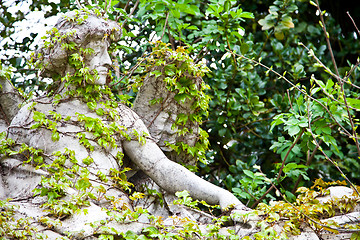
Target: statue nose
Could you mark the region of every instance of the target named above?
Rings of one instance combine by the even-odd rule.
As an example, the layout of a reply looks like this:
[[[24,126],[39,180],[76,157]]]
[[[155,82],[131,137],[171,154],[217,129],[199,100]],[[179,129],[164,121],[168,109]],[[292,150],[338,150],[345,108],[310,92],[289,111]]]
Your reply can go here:
[[[101,58],[102,64],[107,66],[111,66],[112,64],[112,62],[110,56],[107,51],[105,51]]]

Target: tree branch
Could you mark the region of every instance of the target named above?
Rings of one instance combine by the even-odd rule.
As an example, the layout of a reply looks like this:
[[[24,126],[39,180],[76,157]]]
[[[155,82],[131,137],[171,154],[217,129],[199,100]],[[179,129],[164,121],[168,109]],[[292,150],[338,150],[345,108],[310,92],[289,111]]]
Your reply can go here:
[[[162,40],[165,33],[166,28],[168,20],[169,14],[169,12],[167,12],[167,13],[164,25],[161,37],[160,39]]]
[[[344,134],[348,136],[349,138],[353,138],[353,136],[337,121],[331,113],[329,109],[322,103],[308,94],[308,93],[301,89],[296,85],[294,84],[289,80],[288,79],[272,69],[273,68],[268,67],[265,65],[257,61],[235,53],[235,54],[241,58],[243,58],[255,63],[256,64],[261,66],[272,72],[276,75],[281,79],[285,80],[287,82],[293,87],[303,94],[311,99],[316,102],[323,107],[337,125],[343,130]],[[230,51],[232,50],[227,50]]]
[[[285,163],[290,153],[293,148],[297,143],[298,142],[305,131],[305,128],[303,128],[302,132],[299,134],[293,143],[289,148],[282,162],[282,164],[279,170],[278,175],[276,181],[278,183],[280,179],[284,166],[285,168]],[[250,207],[252,208],[256,207],[260,202],[260,201],[266,197],[266,195],[275,187],[272,183],[272,185],[256,202]]]
[[[327,156],[327,154],[323,151],[321,147],[317,141],[315,136],[312,131],[310,123],[311,114],[309,110],[309,100],[307,104],[308,110],[308,133],[309,131],[313,138],[313,142],[321,152],[328,161],[333,164],[340,173],[343,178],[345,179],[358,195],[359,197],[360,195],[360,194],[357,189],[354,185],[346,176],[336,163],[331,159]]]
[[[352,17],[351,16],[348,10],[347,13],[347,14],[351,20],[354,26],[357,31],[359,37],[360,37],[360,33],[359,29],[358,29],[356,24]]]
[[[360,157],[360,148],[359,143],[357,139],[357,135],[351,114],[349,109],[343,84],[343,81],[339,80],[341,79],[337,66],[335,59],[330,42],[329,37],[329,35],[326,29],[326,27],[322,12],[319,5],[318,0],[316,0],[317,8],[318,9],[321,22],[322,28],[324,32],[327,44],[331,57],[336,73],[336,78],[338,81],[341,88],[342,95],[347,112],[350,123],[352,130],[352,135],[353,133],[355,143],[357,148],[358,154]]]

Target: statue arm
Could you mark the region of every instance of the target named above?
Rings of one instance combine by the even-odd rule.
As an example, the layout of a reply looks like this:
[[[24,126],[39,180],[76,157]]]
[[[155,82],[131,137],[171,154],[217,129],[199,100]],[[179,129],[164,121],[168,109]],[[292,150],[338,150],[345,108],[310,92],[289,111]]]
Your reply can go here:
[[[153,140],[149,139],[143,145],[137,141],[125,141],[123,144],[124,150],[134,163],[150,177],[162,188],[169,192],[174,193],[180,191],[187,190],[194,199],[203,200],[210,204],[219,204],[223,210],[232,205],[242,208],[246,208],[235,196],[228,191],[213,184],[199,177],[184,167],[168,159],[165,155]]]

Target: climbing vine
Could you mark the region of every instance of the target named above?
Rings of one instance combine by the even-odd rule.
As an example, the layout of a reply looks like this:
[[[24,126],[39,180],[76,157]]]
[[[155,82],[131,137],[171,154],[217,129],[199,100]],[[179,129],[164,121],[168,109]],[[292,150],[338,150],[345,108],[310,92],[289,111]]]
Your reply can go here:
[[[143,239],[165,237],[187,238],[200,233],[199,223],[186,219],[178,219],[185,227],[178,229],[174,227],[164,225],[162,219],[152,215],[142,208],[137,208],[133,211],[124,204],[116,205],[120,201],[116,197],[107,195],[106,187],[121,189],[133,201],[144,197],[143,193],[134,191],[132,183],[128,181],[126,173],[130,169],[123,166],[123,153],[119,150],[115,156],[122,170],[111,169],[109,175],[99,171],[94,175],[88,168],[95,161],[90,154],[99,147],[106,151],[110,148],[117,149],[119,140],[136,140],[143,144],[149,136],[145,132],[131,131],[121,124],[121,115],[118,111],[119,105],[113,92],[109,87],[92,84],[99,74],[95,71],[90,71],[84,61],[88,57],[95,52],[91,49],[79,47],[75,42],[69,41],[76,32],[72,31],[62,34],[54,27],[48,32],[49,37],[45,42],[44,47],[49,53],[60,44],[63,49],[70,52],[67,57],[67,61],[73,69],[62,77],[56,76],[50,85],[48,95],[40,100],[28,100],[27,108],[30,112],[30,123],[27,128],[33,132],[45,130],[51,132],[51,141],[58,142],[62,136],[70,136],[77,140],[88,152],[88,156],[79,160],[75,151],[69,148],[49,154],[40,149],[36,149],[23,143],[19,144],[7,137],[6,132],[1,133],[1,143],[0,150],[1,158],[15,157],[23,160],[23,165],[29,164],[44,173],[38,186],[33,191],[35,197],[45,197],[46,201],[40,207],[50,215],[40,218],[39,223],[48,228],[52,228],[59,224],[61,220],[75,214],[82,212],[86,214],[91,201],[110,201],[113,207],[105,211],[111,219],[89,224],[94,230],[103,233],[97,234],[100,239],[111,239],[113,233],[129,240],[131,235],[137,239],[143,235]],[[171,53],[165,44],[158,43],[147,60],[148,70],[155,65],[163,67],[165,73],[151,72],[151,74],[165,74],[164,80],[169,91],[175,92],[175,100],[180,103],[195,99],[191,106],[192,115],[178,115],[173,126],[178,128],[177,135],[182,136],[191,131],[186,125],[189,121],[198,126],[202,123],[202,116],[206,116],[209,98],[203,91],[208,87],[202,82],[193,83],[188,80],[199,79],[207,70],[199,65],[194,64],[183,47]],[[5,214],[0,226],[4,236],[11,238],[13,236],[24,239],[37,232],[37,228],[23,228],[27,231],[18,231],[19,222],[11,219],[13,208],[11,204],[11,199],[8,206],[6,201],[1,201]],[[40,110],[42,104],[57,106],[71,99],[78,99],[86,104],[89,110],[98,117],[77,113],[73,116],[64,116],[55,111],[45,113]],[[151,226],[143,229],[141,236],[136,236],[130,231],[123,233],[106,226],[111,220],[119,223],[137,221],[141,215],[145,215],[149,220]],[[206,132],[201,131],[198,138],[197,145],[193,146],[182,144],[172,146],[177,152],[181,150],[205,162],[204,157],[207,146]],[[45,57],[41,52],[33,55],[32,63],[45,72],[48,66],[43,64]],[[68,17],[67,21],[73,24],[81,24],[87,17],[78,11],[73,19]],[[209,236],[219,236],[221,221],[217,221]],[[77,130],[72,133],[64,131],[61,126],[72,124]],[[191,199],[187,198],[177,203],[186,205]],[[22,219],[20,223],[26,225],[28,219]],[[73,238],[71,233],[63,239]],[[179,70],[175,63],[181,63]]]
[[[154,78],[158,81],[162,81],[168,92],[166,96],[157,97],[149,101],[150,105],[158,106],[159,111],[167,111],[166,107],[171,104],[176,104],[188,111],[177,113],[176,117],[171,127],[177,133],[177,142],[173,143],[165,142],[166,146],[172,148],[178,155],[185,153],[186,158],[193,158],[201,162],[206,164],[206,159],[205,154],[208,149],[208,134],[200,126],[207,117],[210,98],[205,91],[210,87],[201,79],[209,70],[204,64],[200,63],[196,64],[190,56],[186,48],[182,47],[172,50],[169,45],[159,41],[153,44],[152,51],[144,58],[140,58],[138,66],[143,72],[132,77],[134,82],[131,86],[133,91],[137,92],[139,88],[143,85],[145,79]],[[196,140],[195,144],[188,144],[185,139],[193,134],[196,134]],[[169,98],[170,93],[174,95]]]
[[[75,152],[70,149],[48,155],[42,150],[18,143],[6,137],[6,133],[1,133],[0,157],[19,157],[25,163],[49,173],[43,176],[39,186],[34,192],[35,196],[47,197],[47,202],[41,206],[51,217],[40,218],[40,223],[50,229],[61,223],[61,219],[77,213],[81,207],[89,206],[91,200],[96,201],[106,200],[113,203],[114,208],[105,210],[110,219],[99,222],[94,222],[90,224],[99,239],[113,239],[115,234],[124,239],[190,239],[195,237],[201,239],[240,239],[232,229],[224,234],[219,231],[231,220],[229,216],[213,217],[213,223],[208,225],[206,233],[202,232],[198,223],[189,219],[174,218],[178,225],[166,226],[161,218],[149,214],[146,209],[137,208],[132,211],[124,205],[116,207],[119,199],[107,195],[104,185],[95,185],[93,175],[87,168],[95,161],[90,155],[98,145],[103,149],[116,148],[118,139],[135,139],[144,144],[149,136],[141,132],[128,132],[126,127],[115,123],[121,119],[117,110],[119,106],[118,99],[131,106],[128,96],[116,94],[116,90],[106,86],[91,85],[98,76],[97,71],[89,71],[83,60],[94,53],[92,49],[83,48],[68,40],[75,32],[69,32],[62,36],[55,28],[49,31],[50,39],[44,43],[46,48],[51,49],[58,44],[72,53],[67,56],[69,64],[74,68],[74,72],[61,77],[57,76],[49,87],[50,104],[58,105],[72,98],[77,98],[86,103],[88,108],[99,117],[104,117],[103,121],[96,117],[79,114],[75,116],[62,116],[55,112],[42,113],[38,111],[36,102],[29,105],[32,112],[32,130],[45,129],[50,130],[52,141],[57,142],[64,133],[59,126],[68,123],[74,124],[82,130],[73,135],[90,154],[82,159],[77,159]],[[200,126],[208,115],[209,97],[204,93],[209,87],[203,82],[197,80],[210,71],[201,64],[195,64],[190,57],[186,47],[179,47],[174,51],[165,43],[157,42],[146,57],[139,59],[137,70],[142,74],[133,74],[132,92],[137,92],[147,76],[161,77],[169,91],[175,94],[174,98],[180,105],[192,99],[191,114],[178,114],[173,124],[179,138],[192,133],[191,125]],[[297,190],[298,196],[286,192],[287,196],[282,200],[269,205],[260,202],[257,209],[264,220],[259,222],[260,231],[254,235],[255,239],[286,239],[289,234],[300,234],[301,223],[306,223],[316,231],[339,231],[339,226],[333,223],[320,223],[323,218],[350,211],[359,201],[358,197],[345,198],[320,204],[316,197],[328,194],[325,188],[332,184],[341,185],[342,182],[327,183],[317,180],[312,188],[301,187]],[[8,201],[0,201],[0,234],[9,238],[26,239],[30,237],[41,238],[41,234],[30,224],[30,219],[13,219],[16,208]],[[122,170],[112,169],[109,175],[100,171],[96,173],[96,180],[123,190],[133,200],[143,198],[145,193],[134,191],[132,183],[128,181],[126,172],[130,170],[123,165],[124,155],[119,150],[115,156]],[[297,101],[299,109],[294,104],[291,114],[282,114],[274,117],[273,127],[282,124],[291,137],[301,133],[300,129],[306,127],[307,120],[305,114],[298,115],[308,107],[300,96]],[[199,129],[197,143],[193,146],[180,141],[175,144],[167,144],[179,154],[185,153],[206,164],[205,153],[208,147],[207,132]],[[275,37],[281,40],[293,24],[291,17],[286,17],[275,26],[272,22],[278,14],[273,11],[260,22],[263,27],[275,30]],[[140,234],[131,231],[121,232],[107,225],[112,221],[121,223],[136,222],[140,216],[147,216],[150,226],[143,229]],[[225,8],[216,4],[211,5],[213,9],[210,14],[216,15],[227,23],[225,16],[252,17],[241,11],[231,11],[231,1],[225,1]],[[250,193],[246,198],[250,198],[252,193],[257,191],[260,184],[271,186],[272,179],[245,169],[244,172],[249,177],[240,183],[254,183]],[[281,155],[282,159],[291,158],[291,154],[298,153],[289,140],[279,137],[277,142],[273,142],[272,149]],[[315,133],[322,135],[324,143],[337,147],[332,142],[332,130],[330,125],[316,118]],[[302,164],[287,163],[283,170],[287,177],[295,179],[307,177]],[[315,94],[321,90],[325,92],[339,90],[339,86],[333,89],[334,83],[330,80],[324,84],[312,77],[311,94]],[[186,192],[176,193],[179,198],[175,203],[196,209],[199,202],[192,200]],[[263,104],[258,97],[249,97],[251,111],[255,114],[264,113]],[[79,11],[73,18],[66,20],[80,25],[88,15],[80,15]],[[280,233],[276,232],[272,225],[286,217],[284,228]],[[46,66],[42,64],[43,56],[39,54],[34,57],[34,63],[43,70]],[[153,98],[149,104],[163,106],[167,99],[163,98]],[[227,95],[225,101],[237,111],[241,107]],[[288,8],[279,5],[281,14],[291,14],[296,8]],[[0,67],[0,77],[9,77],[10,71]],[[240,49],[240,53],[246,53],[249,47],[244,41]],[[304,69],[296,65],[294,74],[301,75]],[[65,199],[68,189],[75,189],[76,193]],[[149,190],[146,194],[150,194],[161,198],[161,194]],[[245,99],[243,89],[237,88],[237,93]],[[350,106],[357,109],[358,102],[354,99]],[[62,95],[56,90],[60,87],[67,89]],[[225,116],[219,115],[219,123],[223,124]],[[234,188],[241,197],[245,195],[240,189]],[[229,132],[224,127],[221,132],[223,137]],[[200,12],[194,4],[192,12]],[[262,188],[259,198],[267,192]],[[223,83],[219,88],[224,90],[227,84]],[[71,233],[63,239],[72,239]],[[224,30],[232,27],[225,24]],[[359,227],[352,225],[347,230]],[[243,68],[254,69],[251,65]],[[242,164],[236,161],[237,168]],[[240,33],[235,35],[241,40]],[[106,39],[114,38],[110,34]],[[234,43],[239,40],[229,39]],[[316,104],[310,107],[318,108]],[[221,44],[222,49],[227,45]],[[353,233],[354,238],[359,234]],[[338,104],[329,102],[334,106]],[[312,139],[308,133],[307,138]],[[292,200],[292,205],[287,199]],[[129,72],[128,77],[133,73]]]

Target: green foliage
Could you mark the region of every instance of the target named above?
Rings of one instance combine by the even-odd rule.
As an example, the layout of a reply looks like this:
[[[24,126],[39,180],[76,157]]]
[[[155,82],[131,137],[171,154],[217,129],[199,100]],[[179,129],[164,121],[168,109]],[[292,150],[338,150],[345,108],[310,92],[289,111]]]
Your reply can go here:
[[[283,239],[287,233],[298,233],[299,220],[317,228],[321,228],[304,217],[305,213],[316,220],[319,216],[318,208],[329,216],[339,209],[334,206],[319,207],[312,196],[319,194],[308,188],[318,177],[328,181],[346,180],[349,186],[352,182],[359,184],[359,145],[357,132],[360,105],[358,82],[360,72],[358,56],[360,45],[355,32],[347,33],[334,20],[335,14],[319,10],[317,4],[311,1],[278,0],[267,3],[256,1],[242,1],[241,6],[235,1],[158,0],[153,1],[141,0],[138,6],[131,2],[114,1],[108,6],[106,0],[87,6],[99,14],[107,14],[109,18],[119,21],[124,27],[121,42],[112,44],[111,49],[116,59],[111,88],[83,87],[86,82],[92,82],[94,76],[78,61],[91,52],[85,48],[70,57],[70,61],[78,70],[74,76],[65,76],[62,81],[79,85],[78,89],[68,92],[70,96],[82,97],[96,114],[114,120],[116,103],[101,101],[104,95],[129,105],[148,70],[156,64],[166,66],[164,72],[151,72],[157,77],[163,75],[170,89],[177,92],[176,98],[180,103],[195,97],[198,111],[194,116],[179,115],[176,122],[180,136],[187,133],[185,124],[190,120],[201,124],[199,145],[192,148],[181,143],[170,146],[177,151],[197,156],[200,160],[198,174],[210,181],[231,190],[250,206],[258,205],[267,215],[267,221],[272,222],[283,216],[292,217],[283,228],[287,230],[280,237],[266,224],[260,225],[262,231],[256,235],[257,239]],[[104,126],[94,118],[79,115],[78,120],[85,129],[96,136],[97,143],[104,147],[113,146],[115,133],[126,139],[132,138],[119,126]],[[34,71],[26,68],[21,58],[14,55],[2,62],[17,69],[11,80],[26,91],[38,84],[39,90],[43,90],[46,85],[36,78],[19,81],[21,74],[27,75]],[[46,128],[52,131],[52,140],[57,141],[60,137],[57,127],[59,122],[70,120],[52,113],[47,117],[34,111],[34,128]],[[200,93],[196,92],[177,76],[192,67],[192,62],[199,64],[200,69],[198,73],[206,83]],[[41,191],[55,200],[62,196],[66,184],[75,184],[80,190],[89,189],[85,172],[79,183],[69,182],[65,179],[52,186],[50,178],[43,182],[52,187]],[[139,236],[129,232],[120,234],[126,239],[171,238],[171,234],[154,227],[146,230]],[[6,25],[1,31],[1,36],[10,36],[14,24],[26,16],[20,11],[13,16],[5,8],[1,8]],[[43,6],[52,5],[49,15],[76,8],[66,0],[54,5],[45,1]],[[65,49],[74,49],[74,44],[62,42],[64,36],[60,36],[53,28],[49,33],[53,36],[45,43],[50,47],[59,40]],[[22,146],[30,153],[29,163],[43,167],[41,151]],[[195,223],[187,222],[186,228],[178,233],[180,239],[193,236],[198,230]],[[12,148],[15,143],[8,139],[2,142],[1,154],[14,155],[19,153]],[[7,43],[4,47],[29,51],[28,45],[33,39],[28,38],[17,44]],[[288,203],[281,202],[272,206],[260,203],[282,198],[293,202],[304,214],[300,214]],[[173,61],[184,61],[183,69],[163,60],[162,54],[170,51],[174,56]],[[93,146],[84,134],[79,133],[78,138],[83,146],[92,152]],[[114,175],[124,189],[130,189],[122,172]],[[56,203],[69,212],[79,204],[75,198],[72,206]],[[214,235],[206,236],[221,238],[217,233],[219,225],[208,227]],[[11,77],[9,68],[1,67],[0,76]],[[183,204],[194,205],[186,194],[180,196]],[[154,47],[147,42],[159,40],[170,45],[159,44]],[[141,143],[147,139],[140,133],[133,134]],[[154,98],[150,104],[160,104],[165,100]],[[349,209],[350,203],[339,204],[344,209]],[[37,1],[32,8],[44,8]],[[83,160],[85,165],[92,163],[91,158]],[[111,235],[102,235],[102,239],[110,239]],[[105,177],[99,172],[99,178],[105,181]],[[61,99],[55,97],[55,104]],[[320,16],[325,19],[319,23]],[[323,26],[328,31],[323,33]],[[275,190],[273,183],[280,191]]]
[[[272,4],[269,8],[269,14],[264,17],[266,18],[261,19],[258,21],[261,26],[263,31],[267,30],[271,30],[273,29],[275,37],[279,40],[283,40],[284,38],[284,32],[289,29],[294,28],[294,24],[291,16],[294,11],[298,10],[298,8],[295,4],[295,0],[291,1],[274,1],[273,6]]]
[[[300,193],[293,203],[286,201],[278,201],[268,205],[260,203],[257,208],[266,218],[258,224],[262,227],[262,231],[256,235],[256,237],[265,236],[268,234],[274,239],[288,239],[289,234],[296,235],[301,233],[300,228],[301,224],[305,222],[310,226],[317,231],[326,230],[337,234],[341,227],[337,223],[329,221],[323,224],[322,220],[340,213],[350,213],[359,200],[358,196],[345,197],[341,198],[333,198],[325,202],[320,202],[316,197],[324,196],[328,194],[327,187],[333,185],[346,185],[346,182],[325,182],[321,179],[317,179],[311,188],[302,187],[298,188],[297,192]],[[278,221],[281,218],[286,218],[286,220],[282,231],[279,235],[266,223],[270,223]]]
[[[28,239],[29,237],[36,238],[40,238],[44,235],[38,232],[38,229],[34,226],[31,225],[31,217],[25,218],[15,219],[13,215],[16,210],[16,206],[10,204],[8,200],[0,200],[0,206],[1,210],[0,215],[0,235],[5,238],[10,239]]]
[[[246,169],[244,170],[243,171],[245,176],[239,181],[240,185],[241,186],[232,188],[232,190],[236,196],[242,199],[246,199],[248,204],[251,205],[248,203],[254,203],[255,200],[263,196],[267,190],[271,182],[271,179],[268,179],[263,173],[259,172],[254,172]],[[270,194],[266,197],[272,198]],[[255,171],[258,166],[254,166]]]
[[[174,93],[174,99],[168,99],[156,98],[150,100],[150,104],[160,106],[160,109],[164,109],[172,101],[177,103],[181,107],[189,108],[188,112],[184,113],[179,113],[171,127],[173,131],[176,130],[176,135],[181,139],[193,134],[195,134],[193,128],[199,126],[208,115],[208,105],[210,98],[205,92],[209,87],[200,79],[208,72],[208,68],[202,64],[195,64],[189,55],[187,50],[183,47],[179,47],[174,51],[168,47],[168,45],[161,42],[158,42],[153,45],[152,52],[145,58],[139,58],[139,68],[143,69],[142,73],[133,77],[132,91],[137,92],[138,88],[142,85],[145,78],[153,76],[166,84],[165,86],[169,93]],[[174,144],[166,141],[166,146],[170,147],[178,154],[184,153],[190,158],[194,158],[201,162],[206,163],[205,153],[208,148],[208,136],[205,131],[199,128],[197,135],[197,141],[193,147],[183,141],[179,141]],[[190,102],[191,106],[186,106]]]

